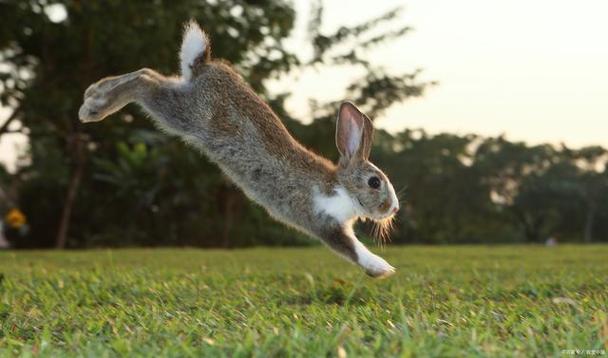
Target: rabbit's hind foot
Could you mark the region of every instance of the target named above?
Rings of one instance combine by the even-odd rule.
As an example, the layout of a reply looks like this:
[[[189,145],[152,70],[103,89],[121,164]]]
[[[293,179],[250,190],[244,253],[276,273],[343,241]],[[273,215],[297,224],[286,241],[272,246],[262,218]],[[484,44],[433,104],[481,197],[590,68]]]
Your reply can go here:
[[[124,75],[104,78],[88,87],[84,95],[84,102],[80,108],[79,113],[79,119],[83,122],[95,122],[100,121],[111,114],[119,110],[127,104],[131,102],[136,101],[138,96],[146,92],[146,88],[154,85],[159,74],[147,68]]]

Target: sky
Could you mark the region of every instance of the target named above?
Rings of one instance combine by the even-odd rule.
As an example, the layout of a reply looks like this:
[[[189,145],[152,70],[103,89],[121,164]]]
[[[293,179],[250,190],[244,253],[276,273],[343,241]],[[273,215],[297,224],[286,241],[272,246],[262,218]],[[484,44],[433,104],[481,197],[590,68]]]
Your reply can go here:
[[[534,143],[548,142],[556,144],[562,142],[574,147],[596,144],[608,145],[608,12],[608,2],[592,0],[566,1],[557,0],[507,1],[462,0],[458,1],[438,0],[375,0],[372,7],[367,0],[348,0],[348,7],[338,0],[326,2],[326,21],[329,29],[344,24],[353,24],[401,5],[405,7],[400,20],[415,29],[398,41],[377,49],[370,54],[373,63],[386,66],[397,73],[423,68],[422,79],[439,81],[439,85],[429,89],[423,97],[396,105],[382,118],[377,118],[377,125],[392,132],[408,128],[423,128],[430,132],[476,133],[491,136],[505,134],[509,139]],[[294,112],[305,111],[308,97],[337,99],[352,73],[333,73],[326,71],[316,74],[310,73],[286,85],[294,92],[287,106]],[[295,2],[300,14],[307,13],[308,1],[300,0]],[[305,35],[304,31],[295,32],[297,46]]]
[[[405,7],[397,23],[412,26],[414,30],[402,38],[374,49],[368,57],[375,64],[385,66],[396,73],[409,72],[417,68],[423,68],[421,79],[439,81],[438,85],[429,89],[424,96],[394,106],[381,118],[376,119],[377,125],[392,132],[408,128],[422,128],[429,132],[475,133],[485,135],[506,135],[508,139],[536,143],[564,143],[573,147],[597,144],[608,146],[608,5],[608,1],[600,0],[564,1],[560,0],[506,1],[462,0],[458,1],[440,0],[349,0],[347,7],[345,1],[325,0],[325,30],[358,23],[398,6]],[[322,72],[306,71],[296,78],[284,78],[269,85],[272,90],[292,92],[286,107],[298,117],[307,118],[309,98],[322,100],[342,98],[344,85],[362,73],[350,70],[330,69]],[[287,45],[305,57],[311,49],[305,47],[309,0],[294,0],[298,16],[296,27]],[[17,136],[4,136],[0,143],[0,161],[12,162],[15,155],[15,145],[23,147],[25,143]],[[0,119],[9,113],[0,108]]]

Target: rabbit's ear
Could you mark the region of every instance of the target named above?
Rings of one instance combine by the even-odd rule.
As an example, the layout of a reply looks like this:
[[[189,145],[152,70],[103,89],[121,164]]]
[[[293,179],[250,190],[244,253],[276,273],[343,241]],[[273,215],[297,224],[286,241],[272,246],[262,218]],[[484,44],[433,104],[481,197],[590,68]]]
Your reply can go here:
[[[348,163],[354,158],[364,160],[368,160],[371,149],[373,134],[373,125],[370,119],[358,110],[356,106],[350,102],[344,102],[340,107],[337,121],[336,134],[336,144],[342,158]]]

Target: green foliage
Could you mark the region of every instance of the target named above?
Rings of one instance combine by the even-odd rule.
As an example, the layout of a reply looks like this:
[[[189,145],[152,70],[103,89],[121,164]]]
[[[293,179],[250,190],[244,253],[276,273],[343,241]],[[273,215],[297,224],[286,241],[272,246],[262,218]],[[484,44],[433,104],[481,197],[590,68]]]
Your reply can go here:
[[[398,267],[397,275],[385,280],[372,280],[325,249],[181,250],[112,250],[80,252],[0,252],[0,356],[14,356],[336,356],[341,349],[349,356],[450,356],[559,356],[564,349],[606,349],[608,335],[607,248],[602,246],[569,246],[550,248],[530,246],[465,247],[413,247],[388,249],[382,254]]]
[[[464,242],[508,242],[519,241],[542,242],[551,236],[563,241],[585,240],[590,241],[607,241],[608,235],[598,217],[608,210],[608,205],[602,200],[608,193],[607,150],[595,148],[593,157],[585,157],[591,148],[575,150],[564,147],[558,148],[548,145],[528,146],[523,143],[510,142],[501,137],[489,138],[443,134],[430,136],[421,131],[406,130],[393,138],[384,133],[384,144],[374,149],[379,157],[374,158],[390,175],[394,184],[405,183],[408,187],[403,196],[405,204],[400,216],[402,229],[393,238],[398,242],[416,241],[429,243]]]

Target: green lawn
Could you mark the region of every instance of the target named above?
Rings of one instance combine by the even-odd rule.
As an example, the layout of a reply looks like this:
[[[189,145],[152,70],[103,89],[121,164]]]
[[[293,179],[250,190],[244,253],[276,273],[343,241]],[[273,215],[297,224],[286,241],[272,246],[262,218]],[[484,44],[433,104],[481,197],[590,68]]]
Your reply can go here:
[[[398,268],[397,274],[385,280],[372,280],[322,247],[305,249],[259,249],[227,251],[186,249],[103,250],[68,252],[0,252],[0,355],[83,356],[306,356],[319,357],[328,356],[566,356],[564,349],[595,349],[596,355],[608,351],[608,246],[563,246],[555,248],[532,246],[505,246],[425,247],[416,246],[386,248],[381,255]]]

